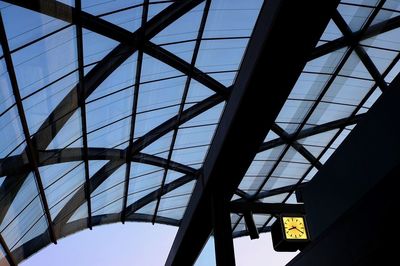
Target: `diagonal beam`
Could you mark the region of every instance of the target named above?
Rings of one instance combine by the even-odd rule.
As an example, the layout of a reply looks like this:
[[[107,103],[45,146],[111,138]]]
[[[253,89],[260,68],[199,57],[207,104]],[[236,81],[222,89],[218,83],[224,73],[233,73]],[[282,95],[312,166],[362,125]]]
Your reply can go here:
[[[289,134],[287,138],[297,140],[312,136],[332,130],[356,124],[364,118],[365,114],[358,114],[353,117],[340,119],[323,124],[308,128],[304,129],[296,136],[296,133]],[[260,152],[276,147],[277,147],[286,143],[282,138],[278,138],[280,139],[276,139],[263,143],[260,147],[259,153]]]
[[[305,147],[295,140],[291,139],[288,133],[285,132],[280,126],[275,123],[274,124],[271,129],[274,133],[275,133],[286,143],[290,145],[298,152],[307,160],[309,161],[311,165],[315,166],[319,170],[322,166],[321,162],[305,148]]]
[[[1,259],[0,260],[0,264],[2,265],[6,265],[15,266],[17,265],[17,263],[13,255],[9,249],[1,234],[0,235],[0,248],[2,248],[5,253],[5,257]],[[6,262],[3,261],[6,260],[7,260],[8,264]],[[4,264],[2,263],[4,262]]]
[[[39,191],[40,197],[44,211],[48,226],[51,241],[56,244],[57,240],[55,235],[52,221],[48,204],[37,163],[38,162],[36,152],[32,143],[30,134],[21,97],[12,59],[10,52],[6,35],[2,18],[0,13],[0,39],[1,43],[7,70],[15,100],[18,112],[19,118],[22,128],[25,139],[26,145],[25,151],[27,155],[31,170],[33,171],[36,182],[37,188]]]
[[[207,156],[204,165],[203,173],[196,185],[165,265],[192,265],[203,247],[213,228],[213,221],[207,217],[212,217],[211,208],[213,197],[219,197],[219,201],[227,204],[259,149],[260,145],[273,124],[275,119],[289,94],[337,6],[339,1],[324,1],[312,0],[308,1],[272,0],[264,3],[250,41],[230,97]],[[228,265],[225,258],[221,258],[217,251],[217,265]],[[260,117],[260,113],[264,117],[257,123],[247,117]],[[265,89],[260,89],[259,84],[267,82]],[[289,58],[292,63],[288,65],[283,58]],[[274,84],[280,84],[279,89],[273,89]],[[297,40],[296,46],[292,46],[293,39]],[[288,20],[297,22],[289,25]],[[215,237],[216,246],[224,243],[218,243]]]

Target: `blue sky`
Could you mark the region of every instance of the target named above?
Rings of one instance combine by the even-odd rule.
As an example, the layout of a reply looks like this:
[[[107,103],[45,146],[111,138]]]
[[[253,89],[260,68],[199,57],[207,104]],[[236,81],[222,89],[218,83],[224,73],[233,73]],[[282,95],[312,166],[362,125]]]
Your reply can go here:
[[[99,266],[120,265],[118,266],[133,265],[154,266],[163,265],[167,256],[177,230],[176,227],[161,225],[152,225],[148,223],[126,223],[125,225],[119,224],[105,225],[93,228],[93,231],[85,230],[60,240],[56,246],[52,244],[31,257],[21,264],[23,266],[83,266],[94,265]],[[247,236],[234,240],[235,248],[236,262],[237,266],[259,266],[263,265],[274,266],[284,265],[297,253],[278,253],[273,251],[272,244],[269,234],[261,234],[261,238],[257,240],[250,240]],[[210,266],[211,264],[206,259],[197,266]],[[208,250],[212,250],[211,244]]]

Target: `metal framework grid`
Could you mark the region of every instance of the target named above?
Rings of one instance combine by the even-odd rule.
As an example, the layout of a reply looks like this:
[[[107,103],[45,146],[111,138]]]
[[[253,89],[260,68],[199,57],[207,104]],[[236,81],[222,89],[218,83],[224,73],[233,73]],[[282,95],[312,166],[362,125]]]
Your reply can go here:
[[[13,266],[50,243],[71,233],[104,223],[142,221],[181,225],[197,179],[205,174],[203,166],[213,155],[208,154],[216,129],[228,131],[218,124],[226,102],[232,99],[231,92],[237,86],[235,76],[240,70],[241,63],[250,60],[245,48],[260,26],[255,20],[262,20],[266,4],[259,0],[246,3],[211,0],[169,1],[121,1],[113,7],[101,2],[91,5],[86,1],[70,1],[66,4],[49,0],[26,1],[11,0],[0,2],[1,82],[4,91],[0,99],[1,135],[3,139],[0,148],[0,259]],[[231,199],[235,204],[274,203],[290,204],[297,203],[294,193],[298,187],[306,185],[323,165],[397,74],[400,46],[395,36],[400,23],[400,7],[392,1],[360,1],[342,1],[338,6],[317,45],[312,51],[294,86],[261,145],[252,155],[253,159]],[[243,213],[236,211],[230,215],[233,237],[248,235]],[[274,220],[273,213],[252,215],[259,232],[268,232]],[[243,16],[241,28],[232,21],[239,15]],[[72,61],[63,62],[62,52],[72,57]],[[24,15],[27,22],[12,23]],[[25,23],[33,28],[23,29]],[[188,21],[194,24],[185,27]]]

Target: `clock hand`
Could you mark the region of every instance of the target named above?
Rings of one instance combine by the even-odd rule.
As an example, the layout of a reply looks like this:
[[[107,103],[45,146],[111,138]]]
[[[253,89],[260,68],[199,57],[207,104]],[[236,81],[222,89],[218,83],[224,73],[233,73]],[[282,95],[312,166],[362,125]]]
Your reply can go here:
[[[304,232],[295,227],[293,228],[302,233],[304,233]]]

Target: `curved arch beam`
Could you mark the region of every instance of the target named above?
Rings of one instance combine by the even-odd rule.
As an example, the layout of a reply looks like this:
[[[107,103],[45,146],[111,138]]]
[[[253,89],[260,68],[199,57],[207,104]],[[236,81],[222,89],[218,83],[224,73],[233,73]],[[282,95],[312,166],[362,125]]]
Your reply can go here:
[[[39,163],[38,164],[39,167],[61,163],[77,161],[83,161],[83,148],[68,148],[66,149],[60,149],[41,151],[38,152]],[[168,165],[166,159],[152,155],[143,153],[138,153],[130,157],[132,161],[151,165],[169,169],[186,174],[194,174],[196,170],[187,166],[173,161]],[[25,174],[29,171],[29,163],[25,161],[23,156],[16,155],[8,158],[4,160],[0,160],[0,176],[15,176]],[[119,149],[95,148],[88,148],[88,160],[126,160],[126,151]]]

